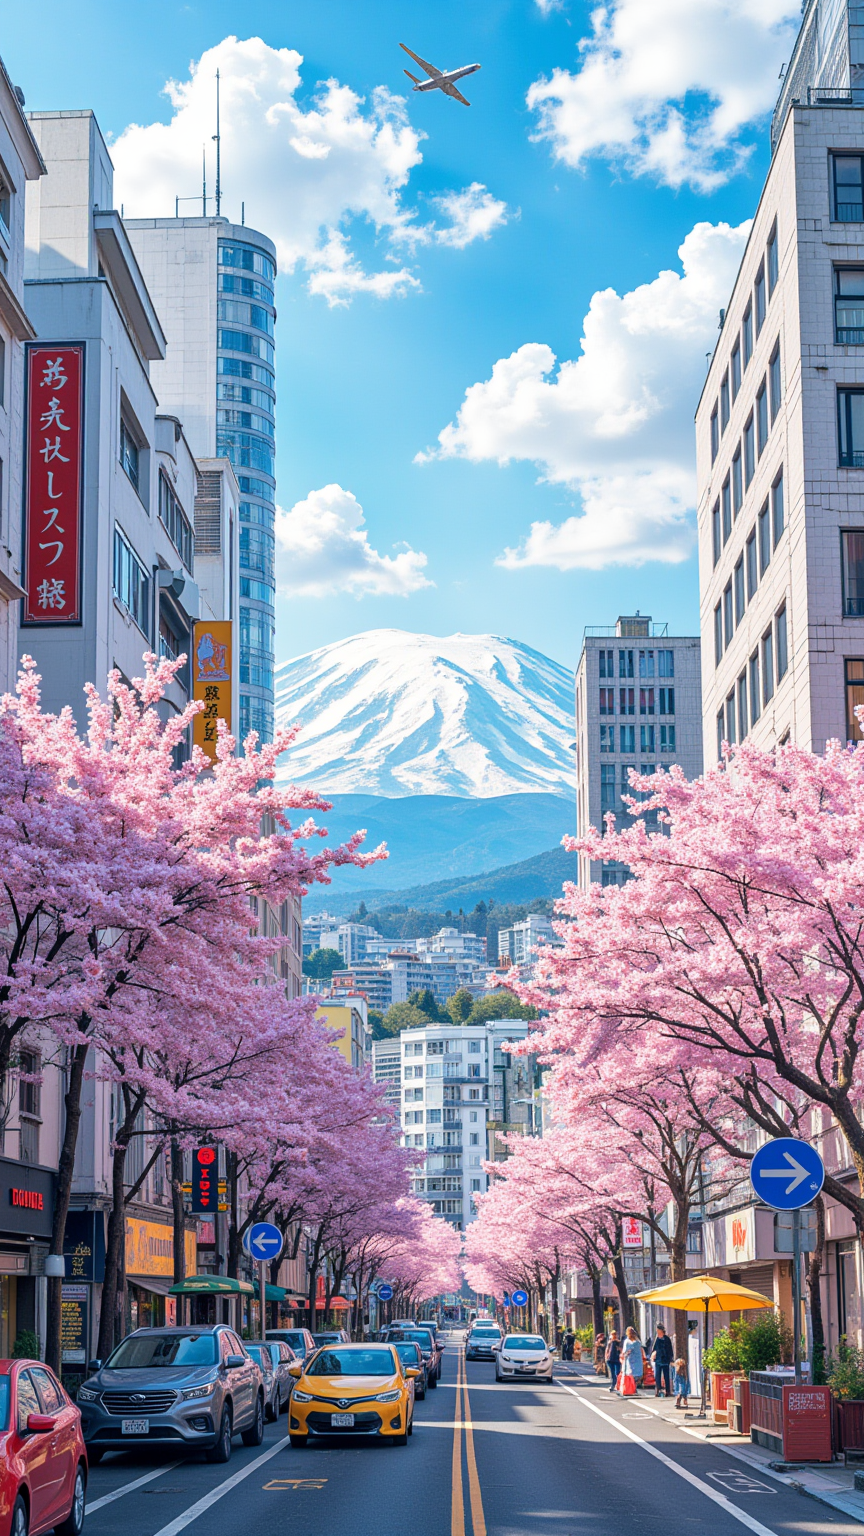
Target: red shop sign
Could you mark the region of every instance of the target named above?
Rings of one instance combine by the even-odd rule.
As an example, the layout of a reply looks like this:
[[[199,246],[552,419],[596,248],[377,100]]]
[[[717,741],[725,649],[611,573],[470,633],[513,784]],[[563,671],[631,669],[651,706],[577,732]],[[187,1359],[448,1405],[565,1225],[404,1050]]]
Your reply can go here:
[[[81,521],[83,478],[83,418],[84,344],[55,346],[38,343],[27,347],[27,381],[25,531],[25,581],[24,624],[79,624],[81,620]]]

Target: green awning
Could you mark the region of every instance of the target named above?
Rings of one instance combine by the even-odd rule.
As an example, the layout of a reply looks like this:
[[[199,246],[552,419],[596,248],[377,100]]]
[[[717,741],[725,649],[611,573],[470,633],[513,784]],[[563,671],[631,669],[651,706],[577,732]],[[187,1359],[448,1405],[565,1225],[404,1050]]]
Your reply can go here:
[[[287,1297],[288,1293],[286,1289],[269,1283],[266,1283],[266,1300],[270,1302],[277,1302],[282,1301]]]
[[[247,1282],[223,1276],[211,1275],[194,1275],[171,1287],[169,1293],[174,1296],[193,1295],[231,1295],[235,1294],[254,1295],[254,1287]]]

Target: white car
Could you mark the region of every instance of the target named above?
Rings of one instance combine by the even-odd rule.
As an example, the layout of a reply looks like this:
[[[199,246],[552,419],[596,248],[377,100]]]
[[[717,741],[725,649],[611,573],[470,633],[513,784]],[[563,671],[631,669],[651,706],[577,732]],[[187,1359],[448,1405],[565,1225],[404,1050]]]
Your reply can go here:
[[[537,1335],[508,1334],[504,1338],[496,1357],[496,1381],[521,1377],[533,1377],[552,1382],[553,1359],[545,1340]]]

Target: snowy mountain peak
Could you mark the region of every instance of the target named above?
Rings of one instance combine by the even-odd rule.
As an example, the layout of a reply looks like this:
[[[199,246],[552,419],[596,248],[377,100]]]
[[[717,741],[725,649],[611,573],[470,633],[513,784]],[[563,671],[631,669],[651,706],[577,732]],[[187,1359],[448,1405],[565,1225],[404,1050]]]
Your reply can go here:
[[[389,797],[432,794],[479,798],[538,792],[571,795],[575,780],[572,750],[574,677],[570,671],[519,642],[490,635],[458,635],[442,638],[383,628],[340,641],[280,665],[276,672],[276,719],[281,726],[300,720],[304,728],[295,746],[280,759],[279,778],[313,785],[326,795],[364,792]]]

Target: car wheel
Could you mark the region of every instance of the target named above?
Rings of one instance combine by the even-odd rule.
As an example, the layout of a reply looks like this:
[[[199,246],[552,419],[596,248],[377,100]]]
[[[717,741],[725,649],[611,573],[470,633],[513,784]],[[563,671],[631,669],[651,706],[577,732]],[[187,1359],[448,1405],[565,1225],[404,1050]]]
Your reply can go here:
[[[407,1433],[409,1437],[413,1436],[414,1428],[414,1424],[413,1413],[412,1415],[409,1424]]]
[[[295,1449],[302,1449],[307,1447],[308,1443],[308,1435],[289,1434],[290,1446]]]
[[[268,1401],[265,1408],[265,1418],[267,1422],[274,1422],[278,1417],[278,1409],[274,1407],[273,1403]]]
[[[85,1512],[86,1479],[83,1466],[79,1464],[76,1471],[71,1508],[67,1518],[54,1527],[55,1536],[79,1536],[83,1529]]]
[[[212,1464],[225,1464],[230,1460],[232,1452],[232,1419],[230,1406],[224,1405],[221,1418],[219,1434],[216,1444],[206,1452],[206,1460]]]
[[[255,1418],[252,1427],[242,1432],[241,1438],[244,1445],[248,1447],[257,1447],[262,1443],[264,1435],[264,1414],[263,1401],[260,1394],[256,1402]]]
[[[10,1536],[27,1536],[29,1525],[27,1508],[22,1496],[18,1495],[14,1505],[10,1530]]]

